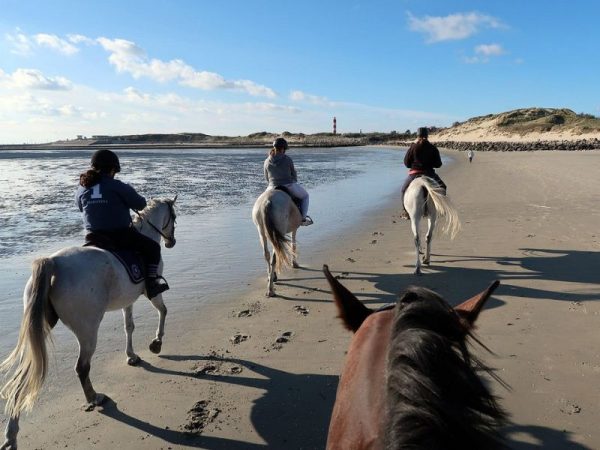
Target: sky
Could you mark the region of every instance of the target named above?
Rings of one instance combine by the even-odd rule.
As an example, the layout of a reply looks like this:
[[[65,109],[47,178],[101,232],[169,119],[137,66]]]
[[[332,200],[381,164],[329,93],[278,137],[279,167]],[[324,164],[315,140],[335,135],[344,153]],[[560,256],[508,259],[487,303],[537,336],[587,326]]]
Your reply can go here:
[[[529,107],[568,108],[578,113],[600,115],[599,81],[600,77],[600,3],[595,0],[293,0],[101,0],[0,0],[0,144],[39,143],[85,136],[185,132],[238,136],[262,131],[303,133],[330,132],[336,116],[338,132],[406,131],[422,126],[445,126],[477,116]]]

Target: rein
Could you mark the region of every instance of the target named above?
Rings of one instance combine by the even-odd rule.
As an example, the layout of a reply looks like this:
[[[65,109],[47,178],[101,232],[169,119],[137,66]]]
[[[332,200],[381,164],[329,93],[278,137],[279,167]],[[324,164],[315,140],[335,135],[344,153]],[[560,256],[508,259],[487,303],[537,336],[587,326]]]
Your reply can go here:
[[[167,237],[162,231],[162,229],[166,228],[170,223],[173,218],[173,213],[171,205],[169,205],[169,220],[168,220],[166,225],[161,229],[160,229],[153,224],[150,220],[142,216],[138,210],[134,210],[134,211],[138,216],[139,217],[142,224],[143,226],[144,221],[147,223],[167,241],[171,241],[173,237]]]

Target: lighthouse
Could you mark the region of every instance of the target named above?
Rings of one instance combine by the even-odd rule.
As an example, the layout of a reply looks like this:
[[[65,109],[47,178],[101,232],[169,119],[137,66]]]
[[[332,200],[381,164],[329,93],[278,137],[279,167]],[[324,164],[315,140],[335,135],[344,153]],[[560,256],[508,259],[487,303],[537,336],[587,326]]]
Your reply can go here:
[[[335,136],[336,132],[336,126],[337,124],[336,117],[333,117],[333,133]]]

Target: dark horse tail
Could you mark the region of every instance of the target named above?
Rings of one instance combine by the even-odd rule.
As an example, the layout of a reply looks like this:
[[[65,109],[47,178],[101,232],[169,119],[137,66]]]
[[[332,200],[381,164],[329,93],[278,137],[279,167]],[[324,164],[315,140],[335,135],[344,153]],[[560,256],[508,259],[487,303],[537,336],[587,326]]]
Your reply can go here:
[[[0,371],[5,372],[17,364],[13,375],[0,391],[0,395],[6,399],[5,412],[9,417],[18,417],[23,410],[31,410],[45,379],[48,368],[48,359],[46,342],[52,327],[56,322],[56,314],[49,300],[49,294],[54,267],[52,259],[48,258],[39,258],[32,263],[32,274],[28,288],[29,292],[26,302],[17,344],[14,350],[0,365]]]
[[[291,240],[286,234],[277,228],[273,218],[274,213],[273,202],[269,200],[265,203],[264,214],[264,223],[266,233],[273,247],[273,250],[275,254],[275,268],[276,272],[280,272],[287,268],[291,267],[295,256],[295,252],[292,245]]]

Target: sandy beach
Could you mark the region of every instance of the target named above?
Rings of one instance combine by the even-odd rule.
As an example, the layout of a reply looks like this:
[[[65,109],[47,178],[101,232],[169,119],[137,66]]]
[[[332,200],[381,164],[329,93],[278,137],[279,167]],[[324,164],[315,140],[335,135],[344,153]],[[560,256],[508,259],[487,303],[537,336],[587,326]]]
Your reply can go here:
[[[94,412],[83,412],[83,394],[73,369],[76,353],[69,353],[71,360],[54,365],[35,412],[22,417],[19,444],[22,449],[87,449],[91,448],[162,449],[196,448],[215,449],[324,449],[331,408],[350,335],[338,321],[320,268],[325,262],[357,296],[373,307],[389,302],[409,283],[430,287],[455,305],[499,278],[501,285],[479,320],[478,336],[495,354],[475,350],[511,387],[510,391],[489,380],[514,423],[506,430],[511,449],[600,449],[599,412],[600,353],[597,349],[600,289],[598,274],[600,239],[598,232],[600,179],[588,170],[600,166],[600,152],[549,152],[477,153],[471,165],[461,152],[446,151],[455,160],[439,172],[449,186],[449,194],[460,213],[463,229],[454,241],[439,235],[433,241],[431,265],[420,278],[413,275],[414,249],[409,223],[398,218],[399,200],[393,200],[349,231],[321,248],[304,248],[300,232],[300,268],[282,274],[276,288],[279,297],[265,298],[265,275],[254,281],[243,293],[202,307],[194,316],[169,315],[162,355],[152,355],[147,348],[155,324],[137,326],[133,342],[144,361],[137,367],[127,367],[122,348],[97,352],[92,363],[91,379],[97,390],[113,399]],[[256,252],[247,258],[262,258],[257,242]],[[112,334],[124,334],[121,328],[115,327]]]

